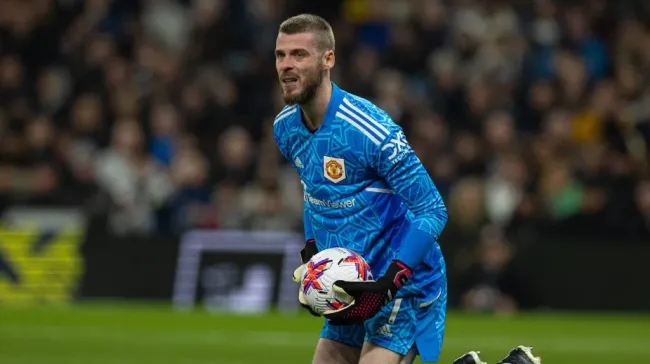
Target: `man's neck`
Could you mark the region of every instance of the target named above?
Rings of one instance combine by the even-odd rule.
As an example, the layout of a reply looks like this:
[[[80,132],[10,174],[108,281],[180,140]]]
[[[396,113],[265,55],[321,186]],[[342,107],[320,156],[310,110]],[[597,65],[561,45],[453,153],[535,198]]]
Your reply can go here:
[[[300,105],[305,117],[305,121],[309,128],[313,131],[319,128],[323,121],[332,93],[332,84],[328,81],[324,81],[323,83],[312,100],[306,104]]]

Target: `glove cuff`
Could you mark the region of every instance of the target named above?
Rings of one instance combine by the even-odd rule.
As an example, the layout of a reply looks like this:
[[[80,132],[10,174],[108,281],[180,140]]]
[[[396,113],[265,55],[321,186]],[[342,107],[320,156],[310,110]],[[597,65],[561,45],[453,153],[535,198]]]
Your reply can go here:
[[[316,246],[315,239],[311,238],[311,239],[306,240],[304,248],[300,251],[301,259],[303,264],[308,262],[318,251]]]
[[[411,276],[413,270],[409,266],[398,260],[393,260],[387,271],[385,276],[391,280],[396,289],[400,289],[403,285],[407,283]]]

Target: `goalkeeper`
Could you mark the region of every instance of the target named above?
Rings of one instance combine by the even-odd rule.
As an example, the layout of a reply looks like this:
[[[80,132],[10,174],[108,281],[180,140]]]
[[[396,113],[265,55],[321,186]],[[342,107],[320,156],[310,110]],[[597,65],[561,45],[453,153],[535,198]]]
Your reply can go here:
[[[401,128],[393,122],[387,113],[369,101],[341,89],[330,80],[330,71],[335,65],[335,39],[330,25],[320,17],[304,14],[287,19],[281,24],[275,48],[276,67],[286,107],[275,118],[273,129],[275,139],[282,154],[293,164],[301,178],[304,190],[304,229],[307,243],[302,256],[304,262],[318,251],[332,247],[344,247],[359,253],[368,261],[377,280],[365,282],[336,282],[335,288],[352,296],[354,300],[348,307],[323,313],[326,319],[313,359],[313,363],[410,363],[418,353],[424,362],[437,362],[442,345],[446,314],[447,290],[445,261],[437,241],[447,221],[447,211],[441,197],[427,172],[409,145]]]

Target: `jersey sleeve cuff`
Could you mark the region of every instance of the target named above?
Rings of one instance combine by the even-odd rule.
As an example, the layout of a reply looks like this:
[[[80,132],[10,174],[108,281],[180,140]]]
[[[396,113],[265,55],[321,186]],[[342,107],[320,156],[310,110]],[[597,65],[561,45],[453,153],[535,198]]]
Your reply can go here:
[[[433,236],[426,232],[420,230],[411,225],[402,244],[399,248],[397,255],[395,259],[401,262],[412,269],[418,266],[424,259],[427,253],[429,252],[436,240]]]

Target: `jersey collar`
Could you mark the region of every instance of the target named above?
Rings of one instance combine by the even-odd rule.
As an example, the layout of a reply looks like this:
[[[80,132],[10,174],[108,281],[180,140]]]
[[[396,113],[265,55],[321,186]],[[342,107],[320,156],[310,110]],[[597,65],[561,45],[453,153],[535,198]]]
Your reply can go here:
[[[298,117],[300,123],[303,127],[303,129],[313,134],[323,127],[324,125],[328,123],[335,118],[335,115],[345,95],[344,91],[337,86],[334,82],[331,82],[332,90],[329,102],[324,117],[323,121],[319,127],[319,128],[314,131],[309,130],[309,129],[305,124],[303,117],[302,112],[299,112]]]
[[[332,88],[332,92],[328,106],[325,115],[323,122],[333,120],[338,109],[344,97],[344,91],[339,88],[334,82],[331,82]]]

